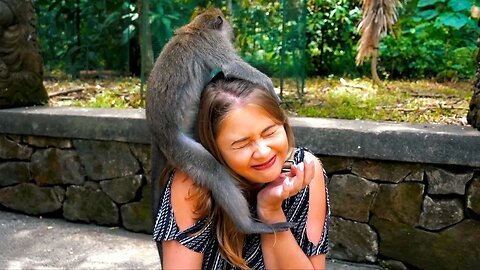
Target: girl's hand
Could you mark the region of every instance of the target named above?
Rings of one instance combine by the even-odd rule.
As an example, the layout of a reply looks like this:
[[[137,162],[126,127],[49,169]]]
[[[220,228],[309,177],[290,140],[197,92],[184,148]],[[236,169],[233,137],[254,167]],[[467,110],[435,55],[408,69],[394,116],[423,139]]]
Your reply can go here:
[[[257,195],[257,211],[261,219],[269,219],[270,216],[274,216],[283,211],[281,207],[284,200],[296,194],[308,185],[315,176],[315,157],[310,153],[306,152],[305,157],[303,162],[296,165],[292,165],[290,172],[281,174],[276,180],[267,184]]]

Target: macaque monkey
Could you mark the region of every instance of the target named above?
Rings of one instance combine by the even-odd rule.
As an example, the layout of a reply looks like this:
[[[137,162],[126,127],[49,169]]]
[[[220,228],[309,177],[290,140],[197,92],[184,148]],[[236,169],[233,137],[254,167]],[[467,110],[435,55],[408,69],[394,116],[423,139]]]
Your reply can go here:
[[[165,46],[156,61],[148,81],[148,87],[146,99],[146,119],[152,135],[152,189],[158,189],[160,172],[166,161],[188,174],[199,185],[209,189],[215,202],[225,210],[239,230],[245,233],[270,233],[287,230],[295,224],[284,222],[269,225],[254,221],[250,215],[248,203],[240,189],[224,167],[199,143],[194,138],[194,129],[202,90],[211,79],[211,74],[216,70],[220,69],[226,78],[232,78],[244,79],[263,86],[276,96],[271,80],[267,76],[245,62],[238,56],[232,43],[234,38],[231,26],[219,9],[210,8],[196,17],[189,23],[175,31],[175,35]],[[154,192],[153,203],[157,204],[159,195]],[[157,206],[153,205],[155,217]]]

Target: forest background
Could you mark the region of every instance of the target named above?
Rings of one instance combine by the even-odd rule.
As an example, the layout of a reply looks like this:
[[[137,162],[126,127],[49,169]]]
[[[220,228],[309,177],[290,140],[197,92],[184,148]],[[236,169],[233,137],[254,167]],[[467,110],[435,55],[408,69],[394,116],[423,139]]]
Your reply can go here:
[[[142,101],[140,89],[155,58],[176,29],[190,20],[196,8],[212,5],[222,8],[235,28],[237,49],[244,59],[273,78],[277,85],[286,78],[284,98],[286,108],[293,114],[303,116],[463,124],[472,90],[471,81],[476,69],[477,40],[479,32],[477,21],[470,16],[470,8],[477,3],[473,0],[406,0],[398,11],[398,20],[387,36],[380,41],[378,70],[381,78],[387,82],[385,90],[372,86],[369,80],[370,66],[368,61],[359,67],[355,65],[359,34],[357,27],[361,19],[361,1],[334,0],[282,1],[241,0],[237,1],[214,1],[164,0],[160,1],[134,0],[127,1],[113,0],[94,1],[88,0],[36,0],[35,4],[37,12],[39,40],[45,68],[45,84],[51,96],[52,105],[63,105],[109,107],[142,107]],[[304,94],[298,92],[299,78],[307,77]],[[287,28],[294,34],[288,35]]]

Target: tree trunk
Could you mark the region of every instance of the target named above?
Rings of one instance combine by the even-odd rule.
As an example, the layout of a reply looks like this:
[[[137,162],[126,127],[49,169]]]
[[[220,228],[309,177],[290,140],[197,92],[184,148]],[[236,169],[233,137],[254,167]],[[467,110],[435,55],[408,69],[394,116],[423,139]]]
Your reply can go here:
[[[139,29],[138,33],[139,43],[141,47],[141,53],[142,69],[143,75],[146,79],[153,67],[154,61],[151,34],[151,29],[149,21],[149,0],[137,0],[137,4],[139,16],[138,20],[139,24]]]
[[[469,106],[469,111],[467,115],[467,122],[473,127],[479,130],[480,130],[480,51],[479,51],[476,58],[477,66],[473,84],[473,93]],[[480,49],[480,35],[477,40],[477,45]],[[479,26],[480,26],[480,21],[478,22]]]
[[[37,41],[36,20],[36,15],[34,7],[33,0],[0,0],[0,108],[16,107],[45,104],[48,100],[48,96],[43,84],[43,61],[40,55]]]

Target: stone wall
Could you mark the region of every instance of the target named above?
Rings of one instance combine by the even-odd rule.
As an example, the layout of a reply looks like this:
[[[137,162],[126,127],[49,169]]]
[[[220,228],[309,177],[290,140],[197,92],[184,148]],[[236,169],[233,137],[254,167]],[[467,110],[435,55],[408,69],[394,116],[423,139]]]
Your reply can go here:
[[[151,219],[150,198],[149,163],[150,149],[149,145],[90,140],[62,139],[44,137],[11,135],[0,135],[0,204],[9,209],[33,215],[61,216],[70,221],[85,222],[108,226],[120,226],[133,231],[151,233],[152,229]]]
[[[292,122],[298,144],[310,148],[322,161],[328,173],[332,215],[329,257],[350,261],[380,264],[391,269],[476,269],[480,266],[480,132],[464,127],[395,124],[359,121],[294,118]],[[24,212],[29,215],[60,217],[76,222],[85,222],[108,226],[120,226],[132,231],[150,233],[152,229],[150,207],[150,158],[149,139],[142,111],[62,108],[28,108],[22,109],[0,110],[0,210]]]
[[[321,157],[330,176],[329,190],[331,199],[332,213],[330,256],[339,259],[374,263],[379,262],[388,268],[399,269],[415,268],[426,269],[477,269],[480,265],[480,248],[478,244],[480,240],[480,172],[478,168],[414,163],[406,163],[332,157]]]

